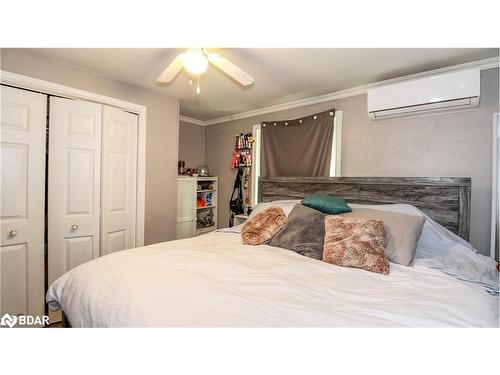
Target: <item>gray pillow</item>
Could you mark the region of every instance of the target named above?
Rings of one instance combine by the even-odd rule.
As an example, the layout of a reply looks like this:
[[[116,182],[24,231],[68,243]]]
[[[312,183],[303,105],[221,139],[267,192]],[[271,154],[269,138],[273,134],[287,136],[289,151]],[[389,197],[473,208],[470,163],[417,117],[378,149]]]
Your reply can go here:
[[[320,260],[322,259],[323,253],[325,230],[325,218],[327,215],[314,209],[304,206],[301,204],[296,204],[288,216],[286,225],[271,239],[268,245],[287,249],[298,253],[305,256]]]
[[[358,219],[378,219],[383,220],[386,234],[385,248],[386,254],[391,262],[407,266],[411,263],[415,255],[417,243],[423,226],[425,221],[425,217],[380,210],[364,208],[354,208],[352,212],[342,214],[337,216],[343,216]]]

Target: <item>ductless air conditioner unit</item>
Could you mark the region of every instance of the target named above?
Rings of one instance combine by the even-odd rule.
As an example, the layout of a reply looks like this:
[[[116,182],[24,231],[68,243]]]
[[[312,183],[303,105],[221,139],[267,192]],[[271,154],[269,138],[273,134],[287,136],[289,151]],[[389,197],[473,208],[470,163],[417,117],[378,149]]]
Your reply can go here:
[[[445,111],[475,107],[479,106],[480,92],[480,69],[470,69],[435,75],[377,87],[372,88],[368,90],[368,111],[370,119],[381,119],[421,114],[426,112]]]

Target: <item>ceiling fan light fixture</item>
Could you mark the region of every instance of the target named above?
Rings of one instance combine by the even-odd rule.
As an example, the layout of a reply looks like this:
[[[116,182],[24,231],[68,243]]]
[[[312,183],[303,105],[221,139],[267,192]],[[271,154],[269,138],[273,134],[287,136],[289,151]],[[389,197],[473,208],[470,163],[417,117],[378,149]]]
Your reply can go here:
[[[171,83],[179,73],[184,69],[191,76],[190,87],[193,83],[191,79],[198,78],[197,92],[199,90],[199,77],[207,71],[209,63],[221,71],[244,87],[251,86],[254,82],[254,78],[246,72],[228,60],[216,53],[209,52],[205,49],[199,48],[190,48],[187,52],[178,54],[160,75],[157,80],[160,83]]]
[[[207,69],[208,65],[208,61],[201,49],[191,49],[182,55],[182,60],[184,68],[190,73],[194,75],[199,75],[204,73]]]

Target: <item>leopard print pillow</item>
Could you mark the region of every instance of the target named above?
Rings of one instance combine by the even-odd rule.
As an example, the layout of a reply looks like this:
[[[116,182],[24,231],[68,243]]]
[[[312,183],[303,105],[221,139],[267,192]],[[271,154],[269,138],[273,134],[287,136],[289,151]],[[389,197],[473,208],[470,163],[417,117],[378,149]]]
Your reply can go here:
[[[382,274],[389,274],[389,263],[384,249],[385,239],[385,232],[383,220],[374,219],[362,220],[336,216],[327,216],[325,219],[325,237],[324,244],[323,261],[340,266],[358,268]]]
[[[282,228],[286,223],[286,215],[283,209],[277,206],[272,206],[249,218],[242,227],[241,234],[243,244],[253,245],[257,245],[265,243],[272,239]]]

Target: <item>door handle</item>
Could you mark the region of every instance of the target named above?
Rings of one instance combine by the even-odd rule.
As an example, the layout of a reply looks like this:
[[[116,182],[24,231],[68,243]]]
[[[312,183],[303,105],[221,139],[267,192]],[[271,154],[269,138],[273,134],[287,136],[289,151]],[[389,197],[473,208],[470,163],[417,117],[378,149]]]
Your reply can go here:
[[[11,231],[10,229],[9,235],[10,237],[14,237],[17,236],[18,233],[16,229],[12,229]]]
[[[72,230],[75,231],[79,229],[79,225],[77,224],[73,224],[71,227]]]

